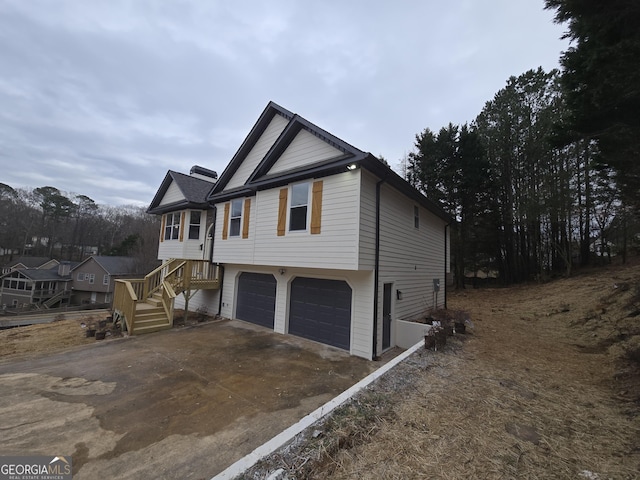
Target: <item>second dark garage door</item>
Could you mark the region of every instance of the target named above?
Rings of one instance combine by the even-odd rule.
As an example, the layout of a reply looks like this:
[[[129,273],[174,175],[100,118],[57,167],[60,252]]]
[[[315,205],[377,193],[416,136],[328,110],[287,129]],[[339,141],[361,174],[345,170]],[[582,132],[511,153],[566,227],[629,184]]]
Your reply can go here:
[[[274,329],[276,286],[276,280],[274,276],[270,274],[263,274],[242,272],[238,280],[238,284],[236,318]]]
[[[289,333],[312,340],[349,350],[350,346],[351,316],[351,306],[352,290],[345,281],[298,277],[293,280],[291,286],[289,325]]]

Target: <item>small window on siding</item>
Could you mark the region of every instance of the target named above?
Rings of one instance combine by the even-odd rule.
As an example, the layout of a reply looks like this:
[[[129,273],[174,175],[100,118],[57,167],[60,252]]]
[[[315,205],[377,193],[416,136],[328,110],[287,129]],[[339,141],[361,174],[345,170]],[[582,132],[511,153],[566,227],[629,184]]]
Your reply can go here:
[[[77,275],[77,281],[84,281],[85,279],[85,274],[81,272],[80,271]]]
[[[289,222],[289,231],[302,231],[307,229],[307,217],[309,197],[309,183],[295,184],[291,188],[291,198]]]
[[[191,240],[198,240],[200,237],[200,233],[201,211],[191,211],[190,213],[189,234],[188,238]]]
[[[85,278],[87,278],[90,284],[94,284],[95,280],[95,274],[91,273],[92,274],[87,274],[86,273]]]
[[[170,213],[166,215],[165,233],[164,238],[166,240],[174,240],[179,238],[180,222],[180,213]]]
[[[103,277],[103,285],[109,285],[110,276],[107,274],[106,273]]]
[[[420,220],[419,213],[419,208],[418,206],[414,206],[414,226],[415,228],[419,228],[419,218]]]
[[[242,215],[243,199],[234,199],[231,203],[231,209],[229,231],[229,236],[240,236],[241,223]]]

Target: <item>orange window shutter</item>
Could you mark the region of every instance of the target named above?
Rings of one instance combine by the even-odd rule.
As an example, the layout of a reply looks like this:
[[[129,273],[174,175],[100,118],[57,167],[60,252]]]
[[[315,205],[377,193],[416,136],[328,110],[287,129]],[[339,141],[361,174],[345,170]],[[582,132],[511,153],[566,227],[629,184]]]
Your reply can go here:
[[[179,237],[179,241],[182,242],[184,237],[184,225],[186,214],[186,212],[181,212],[180,228]]]
[[[248,238],[249,234],[250,209],[251,200],[248,197],[244,202],[243,223],[242,238],[244,239]]]
[[[285,234],[286,226],[287,208],[288,188],[284,188],[280,190],[279,197],[279,208],[278,212],[277,233],[278,236],[284,236]]]
[[[162,217],[162,222],[160,236],[160,242],[163,242],[164,240],[166,224],[166,215],[165,213]]]
[[[231,203],[227,202],[224,207],[224,215],[223,222],[222,235],[222,239],[225,240],[228,238],[229,221],[230,209],[230,204]]]
[[[312,188],[312,201],[311,224],[311,234],[320,234],[321,232],[322,201],[323,181],[314,181]]]

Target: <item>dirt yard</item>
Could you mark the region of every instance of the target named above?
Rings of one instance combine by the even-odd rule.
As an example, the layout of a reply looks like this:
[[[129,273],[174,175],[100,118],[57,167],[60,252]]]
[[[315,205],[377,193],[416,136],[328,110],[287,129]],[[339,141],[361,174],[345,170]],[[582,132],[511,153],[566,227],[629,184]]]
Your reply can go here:
[[[545,284],[454,292],[449,295],[449,308],[469,311],[473,324],[466,334],[450,337],[447,346],[439,352],[421,350],[323,422],[246,473],[244,478],[263,478],[279,469],[279,478],[405,479],[410,478],[490,478],[631,479],[640,477],[640,263],[634,265],[603,268]],[[79,320],[63,320],[51,324],[0,331],[0,361],[50,352],[96,341],[85,336]]]
[[[640,265],[600,269],[548,283],[501,289],[467,290],[450,294],[448,308],[468,311],[474,324],[467,334],[451,337],[446,347],[438,352],[421,350],[339,410],[322,425],[315,427],[245,474],[244,478],[265,478],[263,474],[280,470],[279,478],[376,479],[442,478],[446,479],[487,478],[634,479],[640,477],[640,295]]]
[[[92,344],[102,341],[108,341],[122,336],[119,330],[112,323],[108,324],[102,329],[108,332],[104,340],[96,340],[95,336],[87,337],[87,328],[98,328],[98,322],[106,317],[89,312],[88,311],[86,315],[73,318],[66,318],[64,313],[60,314],[54,322],[10,329],[0,330],[0,362],[52,353],[77,346]],[[186,326],[214,320],[215,318],[200,314],[191,313],[186,322]],[[184,311],[176,310],[174,321],[174,328],[185,327]]]

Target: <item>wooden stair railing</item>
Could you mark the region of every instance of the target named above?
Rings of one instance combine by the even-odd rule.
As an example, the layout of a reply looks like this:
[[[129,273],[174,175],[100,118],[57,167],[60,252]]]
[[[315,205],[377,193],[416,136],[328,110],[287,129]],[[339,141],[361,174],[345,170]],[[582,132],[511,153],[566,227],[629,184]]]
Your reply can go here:
[[[173,321],[174,302],[177,295],[186,291],[202,289],[219,289],[218,266],[202,260],[189,260],[171,259],[149,273],[143,279],[129,280],[116,280],[113,303],[114,315],[125,320],[129,334],[150,332],[172,327]]]

